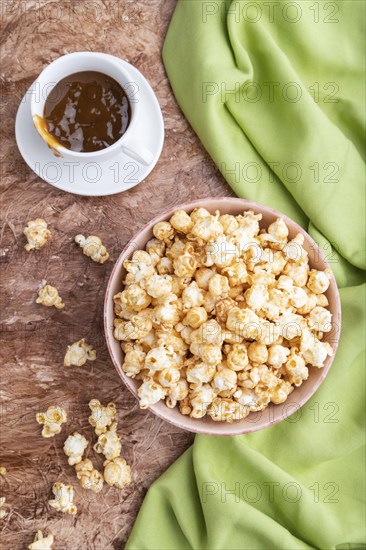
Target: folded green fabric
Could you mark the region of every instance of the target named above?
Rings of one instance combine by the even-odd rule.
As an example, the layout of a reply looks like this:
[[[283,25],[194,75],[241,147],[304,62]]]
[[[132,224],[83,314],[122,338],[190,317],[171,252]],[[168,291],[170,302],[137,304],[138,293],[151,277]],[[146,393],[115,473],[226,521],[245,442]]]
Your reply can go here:
[[[305,227],[322,248],[331,264],[341,290],[342,310],[342,336],[335,361],[323,385],[304,407],[280,424],[253,434],[233,437],[196,436],[193,446],[149,489],[127,545],[127,549],[332,549],[365,548],[365,526],[364,422],[365,310],[365,189],[363,147],[365,106],[364,87],[364,40],[365,2],[359,1],[307,2],[270,1],[266,2],[181,0],[176,8],[164,46],[163,58],[174,93],[183,112],[232,188],[239,196],[262,202],[283,212]]]

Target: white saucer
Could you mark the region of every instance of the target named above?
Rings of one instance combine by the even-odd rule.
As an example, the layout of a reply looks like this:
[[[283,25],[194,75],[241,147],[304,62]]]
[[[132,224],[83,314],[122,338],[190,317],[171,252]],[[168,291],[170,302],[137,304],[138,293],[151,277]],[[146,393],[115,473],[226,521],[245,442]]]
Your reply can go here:
[[[21,101],[16,118],[15,132],[17,144],[22,157],[31,169],[43,180],[64,191],[85,196],[104,196],[119,193],[135,186],[148,176],[156,164],[160,156],[164,140],[164,123],[159,103],[150,85],[144,77],[135,67],[124,61],[108,54],[102,54],[107,57],[111,57],[124,65],[134,78],[144,99],[141,103],[141,112],[136,127],[136,137],[154,154],[154,160],[148,166],[141,164],[121,151],[114,157],[98,163],[88,161],[75,162],[55,156],[40,136],[34,126],[30,108],[31,99],[30,88]]]

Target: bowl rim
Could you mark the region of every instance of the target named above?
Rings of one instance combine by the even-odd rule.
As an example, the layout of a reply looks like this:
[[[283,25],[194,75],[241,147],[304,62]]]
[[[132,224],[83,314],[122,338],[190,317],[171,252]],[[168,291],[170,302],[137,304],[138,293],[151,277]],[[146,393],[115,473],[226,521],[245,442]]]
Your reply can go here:
[[[245,426],[242,431],[230,430],[219,432],[210,429],[209,425],[203,426],[204,419],[192,419],[192,426],[188,427],[162,413],[153,405],[144,410],[151,412],[159,418],[185,431],[206,435],[225,436],[242,435],[259,431],[274,425],[284,420],[299,410],[315,394],[326,377],[335,359],[339,343],[341,331],[341,304],[338,286],[333,272],[321,248],[308,233],[305,229],[296,222],[283,213],[273,208],[258,202],[238,197],[228,197],[218,196],[216,197],[208,197],[182,203],[170,208],[155,216],[135,233],[131,237],[116,260],[108,281],[105,296],[103,312],[104,332],[110,356],[120,378],[131,393],[138,399],[138,395],[130,379],[123,371],[118,359],[114,354],[111,341],[115,341],[113,333],[108,324],[107,313],[110,296],[111,287],[117,272],[120,267],[122,256],[124,261],[132,242],[136,239],[146,230],[151,228],[159,221],[166,220],[176,210],[189,208],[206,207],[208,203],[213,201],[237,203],[243,204],[243,210],[263,210],[275,216],[280,217],[301,233],[305,233],[309,244],[318,252],[320,260],[324,263],[326,269],[330,269],[333,274],[333,280],[335,287],[335,311],[337,315],[337,324],[339,329],[335,338],[332,342],[333,356],[328,356],[328,364],[321,369],[321,374],[310,392],[302,397],[299,401],[288,403],[296,405],[292,411],[285,410],[278,418],[266,421],[264,425],[256,426]],[[241,420],[230,423],[219,422],[214,424],[224,425],[229,428],[238,424]]]

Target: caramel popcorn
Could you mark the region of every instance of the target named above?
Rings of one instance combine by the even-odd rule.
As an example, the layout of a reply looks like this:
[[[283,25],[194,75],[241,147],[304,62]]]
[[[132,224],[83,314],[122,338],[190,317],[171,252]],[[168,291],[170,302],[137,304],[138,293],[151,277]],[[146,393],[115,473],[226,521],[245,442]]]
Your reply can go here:
[[[123,487],[131,482],[131,468],[122,457],[116,457],[110,460],[106,460],[104,463],[104,479],[108,485],[116,487],[122,489]]]
[[[117,423],[113,422],[109,428],[105,433],[99,435],[97,443],[93,447],[97,453],[103,453],[107,460],[111,460],[119,456],[121,452],[121,448],[120,437],[117,433]]]
[[[62,407],[58,406],[50,406],[45,413],[36,413],[36,419],[39,424],[43,425],[42,434],[43,438],[49,438],[54,436],[60,433],[62,429],[62,424],[67,422],[67,413]]]
[[[106,406],[101,405],[100,400],[92,399],[89,403],[89,408],[91,409],[92,413],[89,419],[89,423],[95,428],[95,432],[98,436],[106,432],[108,427],[115,421],[116,415],[116,407],[114,403],[110,403]]]
[[[69,465],[74,465],[81,462],[83,454],[88,445],[87,439],[83,436],[76,432],[72,433],[74,434],[68,436],[68,437],[65,441],[63,449],[65,454],[69,457],[68,460]]]
[[[95,236],[89,236],[86,238],[80,234],[75,237],[75,241],[82,249],[84,254],[92,259],[96,263],[104,264],[109,258],[109,254],[106,248],[102,243],[99,237]]]
[[[65,306],[61,298],[58,293],[58,289],[46,283],[44,283],[41,287],[38,292],[38,297],[35,302],[41,304],[47,307],[51,307],[53,306],[59,309],[63,309]]]
[[[45,220],[41,218],[37,218],[37,219],[29,221],[23,231],[23,233],[28,241],[24,249],[28,252],[34,250],[43,248],[51,237],[51,233]]]
[[[77,476],[80,481],[80,484],[83,489],[87,489],[91,490],[96,493],[102,492],[103,484],[104,480],[102,475],[99,471],[95,469],[90,459],[86,459],[76,464],[75,469]]]
[[[85,344],[85,339],[81,339],[81,340],[72,344],[68,346],[64,359],[64,366],[83,366],[88,360],[93,362],[96,358],[96,352],[91,345]]]
[[[52,486],[52,491],[55,497],[55,499],[48,501],[49,505],[56,510],[64,513],[68,513],[74,516],[77,512],[77,506],[73,503],[74,493],[74,488],[70,485],[65,485],[61,482],[57,482]]]
[[[0,497],[0,519],[2,519],[6,517],[8,513],[4,508],[4,506],[6,503],[6,498],[4,497]]]
[[[215,421],[231,422],[245,417],[251,412],[261,411],[271,403],[280,404],[309,377],[309,366],[322,367],[333,352],[330,344],[322,341],[324,335],[331,330],[332,319],[326,294],[332,275],[329,270],[321,271],[311,269],[302,233],[291,237],[284,218],[278,218],[266,227],[261,226],[262,215],[248,210],[237,216],[198,208],[189,214],[181,209],[174,212],[170,219],[156,224],[145,250],[137,250],[123,265],[127,272],[124,281],[124,289],[114,297],[115,315],[114,334],[126,356],[122,368],[127,375],[141,382],[137,390],[141,408],[148,408],[163,399],[169,408],[178,406],[181,413],[196,419],[208,415]],[[110,456],[117,455],[118,436],[107,435],[96,444],[101,453],[110,436],[117,448]]]
[[[52,550],[52,546],[54,542],[54,537],[52,534],[48,534],[45,538],[43,535],[42,531],[38,530],[36,534],[34,540],[35,541],[28,546],[28,550]]]

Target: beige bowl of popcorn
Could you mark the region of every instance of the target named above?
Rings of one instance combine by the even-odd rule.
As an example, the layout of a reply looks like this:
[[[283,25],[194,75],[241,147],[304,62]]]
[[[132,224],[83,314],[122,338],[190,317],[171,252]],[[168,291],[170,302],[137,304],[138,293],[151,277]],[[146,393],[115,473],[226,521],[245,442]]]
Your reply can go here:
[[[105,332],[110,355],[122,380],[139,401],[141,408],[150,410],[159,417],[185,430],[212,435],[231,435],[249,433],[274,424],[296,412],[316,391],[326,376],[334,358],[339,340],[341,317],[340,299],[335,279],[322,252],[310,236],[297,224],[282,214],[264,205],[242,199],[225,197],[200,200],[181,205],[156,217],[133,237],[121,254],[112,272],[106,293],[104,314]]]

